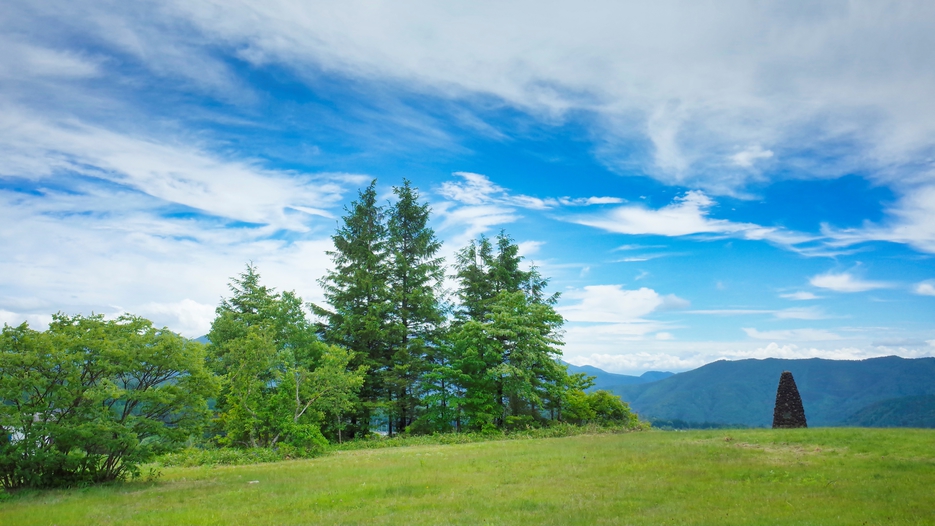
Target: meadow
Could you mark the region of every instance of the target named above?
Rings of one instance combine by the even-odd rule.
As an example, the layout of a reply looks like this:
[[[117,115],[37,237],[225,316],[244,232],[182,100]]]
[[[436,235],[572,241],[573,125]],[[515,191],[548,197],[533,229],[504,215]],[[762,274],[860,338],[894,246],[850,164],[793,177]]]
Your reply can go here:
[[[706,430],[683,432],[651,431],[538,439],[335,451],[323,457],[267,464],[206,467],[165,467],[157,480],[66,490],[26,491],[0,498],[0,525],[155,524],[562,524],[751,524],[852,525],[935,524],[935,431],[907,429],[815,428],[791,430]]]

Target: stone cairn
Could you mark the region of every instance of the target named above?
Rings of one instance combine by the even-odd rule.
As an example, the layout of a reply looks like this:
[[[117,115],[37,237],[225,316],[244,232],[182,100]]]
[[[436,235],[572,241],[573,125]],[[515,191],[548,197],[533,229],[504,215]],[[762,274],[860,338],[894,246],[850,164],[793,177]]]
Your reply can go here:
[[[773,428],[806,428],[807,424],[803,404],[792,374],[790,371],[784,371],[781,375],[777,391],[775,406],[774,411]]]

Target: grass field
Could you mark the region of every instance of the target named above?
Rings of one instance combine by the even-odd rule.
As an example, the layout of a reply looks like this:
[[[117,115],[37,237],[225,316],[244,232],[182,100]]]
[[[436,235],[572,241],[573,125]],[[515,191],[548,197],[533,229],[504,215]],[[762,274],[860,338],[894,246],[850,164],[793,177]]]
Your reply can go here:
[[[677,432],[651,431],[625,434],[346,451],[315,459],[248,466],[185,468],[166,468],[158,481],[81,489],[22,493],[0,500],[0,525],[153,524],[627,524],[779,524],[850,525],[935,524],[935,430],[818,428],[803,430],[728,430]]]

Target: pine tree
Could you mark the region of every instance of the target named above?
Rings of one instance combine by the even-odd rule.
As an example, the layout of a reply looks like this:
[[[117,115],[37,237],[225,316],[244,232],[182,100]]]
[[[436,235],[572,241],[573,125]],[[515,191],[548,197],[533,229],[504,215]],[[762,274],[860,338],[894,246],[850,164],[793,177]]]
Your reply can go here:
[[[548,282],[536,269],[522,270],[518,247],[504,231],[496,238],[496,247],[486,238],[473,242],[458,253],[456,277],[460,284],[458,295],[462,303],[451,339],[453,350],[453,363],[465,392],[462,407],[469,426],[478,429],[489,426],[511,427],[537,424],[546,410],[551,410],[567,388],[568,380],[566,369],[557,361],[561,353],[560,331],[563,320],[553,309],[559,295],[544,297],[544,291]]]
[[[343,223],[332,238],[336,250],[327,252],[335,266],[319,281],[331,310],[312,304],[313,312],[327,321],[319,327],[327,342],[345,347],[355,353],[350,367],[366,366],[369,370],[360,392],[360,401],[351,413],[349,431],[352,436],[365,436],[370,432],[371,418],[385,412],[388,398],[387,377],[391,374],[392,352],[389,329],[392,300],[388,286],[389,272],[389,257],[383,207],[377,206],[376,179],[370,184],[346,210],[347,214],[342,219]]]
[[[389,373],[392,400],[391,411],[396,420],[396,429],[402,431],[417,418],[416,410],[420,399],[419,382],[437,359],[437,342],[444,319],[444,314],[440,299],[440,290],[444,277],[443,258],[437,257],[441,244],[428,224],[430,209],[428,204],[420,203],[418,192],[408,180],[404,180],[403,186],[393,188],[398,200],[390,209],[387,222],[389,266],[388,283],[392,306],[389,331],[393,348],[392,369]],[[389,432],[394,432],[391,421]]]

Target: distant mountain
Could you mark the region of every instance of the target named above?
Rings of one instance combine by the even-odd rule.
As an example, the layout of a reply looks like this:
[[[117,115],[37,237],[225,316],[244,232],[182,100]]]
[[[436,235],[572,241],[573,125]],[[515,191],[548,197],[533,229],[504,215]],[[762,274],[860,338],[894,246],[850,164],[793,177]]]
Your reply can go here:
[[[935,394],[935,358],[904,359],[892,356],[858,361],[843,361],[818,359],[800,360],[767,359],[763,360],[718,361],[688,372],[680,373],[655,382],[616,386],[612,390],[626,401],[644,418],[675,421],[702,422],[756,426],[770,426],[779,378],[784,369],[792,372],[802,398],[809,426],[845,425],[848,418],[873,404],[892,399]]]
[[[200,343],[205,344],[211,343],[210,342],[210,341],[207,336],[208,335],[204,335],[197,338],[195,338],[192,340]]]
[[[656,381],[673,375],[674,373],[668,372],[650,371],[638,376],[625,375],[606,372],[598,368],[591,366],[577,366],[566,363],[569,373],[584,373],[595,378],[595,386],[590,390],[612,390],[618,386],[642,384]]]
[[[884,400],[867,406],[844,420],[844,425],[863,427],[904,427],[935,428],[935,396],[930,395],[902,397]]]

